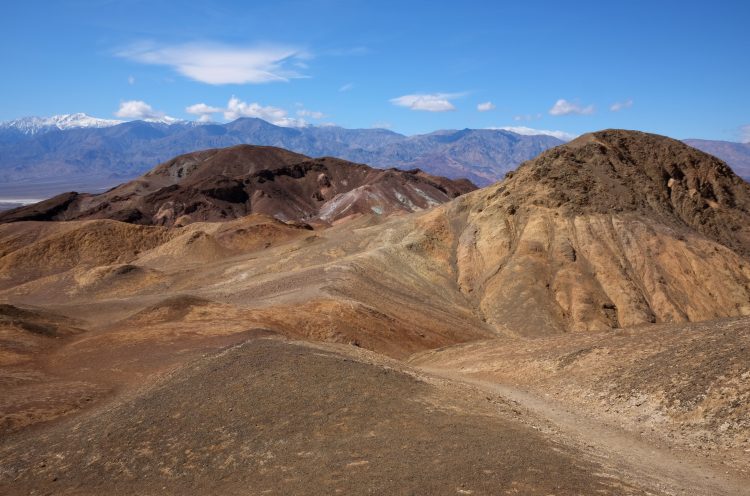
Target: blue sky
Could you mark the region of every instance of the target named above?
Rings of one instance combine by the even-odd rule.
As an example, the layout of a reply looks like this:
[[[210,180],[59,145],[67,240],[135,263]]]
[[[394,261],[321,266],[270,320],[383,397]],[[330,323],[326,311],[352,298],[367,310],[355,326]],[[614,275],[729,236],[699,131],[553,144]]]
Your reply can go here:
[[[750,139],[750,3],[745,1],[511,2],[330,1],[326,0],[250,2],[191,2],[82,0],[38,2],[6,2],[0,21],[0,57],[4,73],[0,81],[0,120],[36,115],[84,112],[102,118],[157,116],[221,121],[243,115],[258,116],[285,125],[334,123],[349,128],[381,126],[409,134],[447,128],[520,126],[578,134],[607,127],[639,129],[681,138]]]

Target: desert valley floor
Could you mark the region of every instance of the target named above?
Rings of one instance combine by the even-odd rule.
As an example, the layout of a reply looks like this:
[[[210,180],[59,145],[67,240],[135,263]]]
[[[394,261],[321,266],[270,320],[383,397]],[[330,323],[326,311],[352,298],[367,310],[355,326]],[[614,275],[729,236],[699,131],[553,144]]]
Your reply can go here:
[[[418,173],[359,169],[355,185],[344,164],[273,152],[271,171],[260,167],[269,149],[233,149],[229,156],[193,154],[164,164],[145,176],[99,196],[69,195],[0,215],[0,494],[529,494],[750,495],[750,187],[719,160],[668,138],[636,132],[602,131],[549,150],[494,185],[474,191],[467,184]],[[272,217],[279,205],[293,205],[283,216]],[[186,205],[199,192],[200,204]]]

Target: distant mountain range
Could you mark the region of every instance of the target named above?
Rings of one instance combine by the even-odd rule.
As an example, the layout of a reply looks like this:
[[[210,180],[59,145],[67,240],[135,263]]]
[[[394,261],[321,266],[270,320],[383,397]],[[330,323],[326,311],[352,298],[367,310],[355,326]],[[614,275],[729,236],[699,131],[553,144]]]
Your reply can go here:
[[[98,128],[109,127],[126,122],[121,120],[113,120],[96,118],[83,113],[58,115],[50,117],[27,117],[0,123],[0,129],[11,133],[16,132],[25,135],[33,135],[46,132],[53,130],[62,130],[76,128]]]
[[[224,124],[175,121],[168,123],[156,121],[121,122],[98,119],[81,114],[42,119],[38,118],[22,119],[0,124],[0,185],[0,195],[21,191],[29,195],[52,194],[67,190],[109,186],[134,178],[173,156],[198,150],[245,144],[276,146],[314,157],[333,156],[378,167],[419,168],[431,174],[455,178],[466,178],[479,185],[486,185],[503,177],[505,173],[545,150],[564,142],[549,135],[523,135],[503,130],[444,130],[422,135],[406,136],[384,129],[347,129],[339,127],[280,127],[257,118],[243,118]]]
[[[546,150],[565,142],[546,134],[524,135],[507,130],[483,129],[444,130],[427,134],[407,136],[385,129],[349,129],[332,126],[290,128],[277,126],[257,118],[242,118],[225,124],[175,120],[123,121],[100,119],[79,113],[44,118],[34,117],[0,123],[0,197],[43,198],[65,191],[98,191],[132,179],[174,156],[198,150],[248,144],[275,146],[313,157],[332,156],[381,168],[421,169],[430,174],[454,178],[467,178],[481,187],[503,178],[508,171]],[[723,159],[742,177],[750,180],[750,144],[700,140],[685,140],[688,144]]]

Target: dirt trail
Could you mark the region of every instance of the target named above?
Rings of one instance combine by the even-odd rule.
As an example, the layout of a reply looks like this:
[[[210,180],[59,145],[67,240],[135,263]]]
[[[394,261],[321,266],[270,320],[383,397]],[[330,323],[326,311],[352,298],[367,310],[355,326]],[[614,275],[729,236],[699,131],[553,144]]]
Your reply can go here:
[[[701,495],[717,496],[722,495],[733,496],[750,495],[750,481],[733,472],[686,453],[671,450],[648,442],[634,434],[629,433],[611,425],[569,410],[559,404],[513,386],[486,381],[439,369],[423,367],[425,372],[447,379],[475,386],[486,392],[497,394],[520,405],[541,419],[550,423],[558,433],[573,442],[604,466],[631,475],[636,482],[658,490],[667,494],[696,496]]]

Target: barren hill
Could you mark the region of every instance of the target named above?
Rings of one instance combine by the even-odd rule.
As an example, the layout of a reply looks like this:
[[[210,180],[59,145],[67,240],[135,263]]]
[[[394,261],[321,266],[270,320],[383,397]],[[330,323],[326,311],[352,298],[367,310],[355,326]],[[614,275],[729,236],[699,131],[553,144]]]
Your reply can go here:
[[[201,151],[180,156],[164,163],[137,179],[99,195],[66,193],[40,203],[1,213],[0,222],[28,220],[75,220],[107,218],[132,223],[170,226],[177,224],[182,225],[197,221],[227,220],[253,213],[262,213],[284,220],[331,222],[343,217],[365,213],[387,214],[395,212],[410,212],[435,206],[476,188],[469,181],[448,179],[429,175],[418,170],[404,171],[393,169],[382,170],[329,157],[314,159],[278,148],[241,145],[234,147]]]
[[[611,475],[600,463],[584,461],[578,448],[561,446],[522,421],[519,410],[497,398],[490,404],[483,395],[431,383],[394,364],[330,347],[314,347],[272,339],[258,339],[210,355],[177,370],[154,385],[106,409],[97,409],[26,438],[11,436],[0,449],[0,490],[7,495],[29,494],[40,490],[76,494],[145,494],[157,489],[160,494],[245,494],[252,492],[275,494],[495,494],[498,487],[516,488],[523,493],[573,495],[592,490],[604,495],[646,495],[645,490]]]
[[[586,135],[524,164],[507,180],[477,192],[443,208],[455,229],[451,234],[456,240],[456,275],[462,291],[473,298],[490,323],[523,334],[544,334],[552,331],[608,329],[652,322],[700,320],[750,313],[750,187],[719,160],[668,138],[631,131],[605,131]]]

